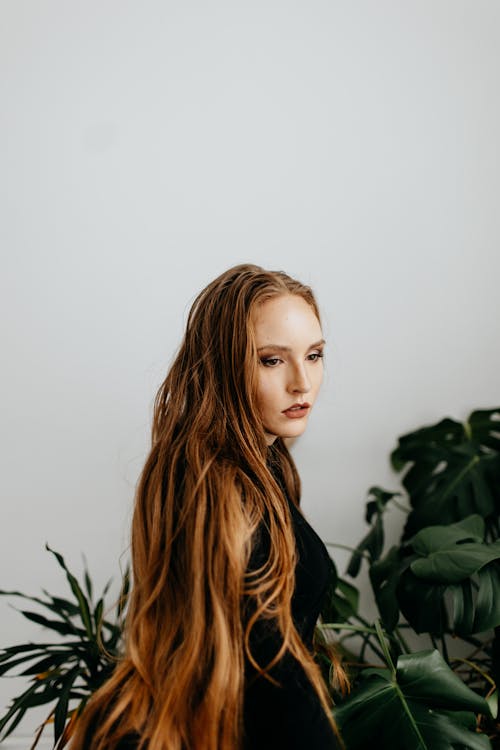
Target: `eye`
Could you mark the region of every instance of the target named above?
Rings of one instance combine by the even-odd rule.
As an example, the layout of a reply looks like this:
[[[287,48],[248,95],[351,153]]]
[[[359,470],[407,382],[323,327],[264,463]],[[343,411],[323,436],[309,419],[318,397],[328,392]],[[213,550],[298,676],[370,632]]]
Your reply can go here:
[[[324,357],[324,353],[325,352],[321,351],[319,352],[314,352],[308,355],[307,359],[310,361],[315,362]]]
[[[261,361],[262,364],[267,367],[276,367],[282,360],[276,357],[272,357],[274,358],[262,358]]]

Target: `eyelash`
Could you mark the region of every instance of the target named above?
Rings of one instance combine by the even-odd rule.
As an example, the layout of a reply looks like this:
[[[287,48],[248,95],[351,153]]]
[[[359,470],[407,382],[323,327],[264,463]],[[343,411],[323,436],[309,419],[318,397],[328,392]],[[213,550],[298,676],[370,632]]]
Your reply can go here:
[[[280,358],[276,357],[269,358],[261,358],[261,362],[264,366],[273,368],[277,365],[269,363],[276,363],[281,362]],[[315,352],[308,355],[308,360],[312,362],[316,362],[324,357],[324,352]],[[311,359],[312,356],[315,359]]]

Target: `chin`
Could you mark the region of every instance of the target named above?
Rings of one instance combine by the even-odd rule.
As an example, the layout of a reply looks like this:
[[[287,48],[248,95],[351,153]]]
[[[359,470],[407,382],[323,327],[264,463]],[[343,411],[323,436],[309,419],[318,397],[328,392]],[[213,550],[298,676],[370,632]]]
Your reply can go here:
[[[305,426],[298,427],[294,430],[287,431],[287,433],[280,436],[284,439],[288,440],[297,438],[303,434],[305,432],[306,426],[304,425]]]

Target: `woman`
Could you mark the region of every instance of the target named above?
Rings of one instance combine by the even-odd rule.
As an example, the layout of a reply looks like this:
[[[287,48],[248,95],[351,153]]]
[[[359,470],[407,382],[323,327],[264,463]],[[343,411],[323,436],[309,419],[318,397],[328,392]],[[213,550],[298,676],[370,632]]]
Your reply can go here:
[[[151,451],[138,484],[132,528],[133,583],[125,635],[126,651],[110,680],[91,699],[79,723],[71,750],[129,750],[266,750],[330,750],[341,747],[331,715],[330,699],[312,654],[314,628],[328,582],[331,564],[325,547],[299,511],[300,481],[284,440],[303,433],[322,380],[324,344],[317,305],[310,289],[281,272],[269,272],[248,263],[227,270],[204,289],[196,299],[189,314],[185,338],[155,401]]]

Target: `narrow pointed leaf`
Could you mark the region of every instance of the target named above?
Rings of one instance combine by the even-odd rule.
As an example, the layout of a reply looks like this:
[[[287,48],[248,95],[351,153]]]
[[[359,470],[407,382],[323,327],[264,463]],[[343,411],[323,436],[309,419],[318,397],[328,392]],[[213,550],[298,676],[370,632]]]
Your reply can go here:
[[[36,675],[51,671],[59,667],[60,665],[69,663],[78,658],[76,655],[69,655],[67,651],[56,653],[52,653],[29,667],[20,674],[23,676],[27,676]]]
[[[53,550],[47,545],[46,546],[47,550],[51,552],[56,558],[60,565],[66,573],[67,579],[74,594],[78,602],[80,611],[80,615],[89,639],[93,639],[94,635],[93,636],[89,603],[76,579],[70,571],[69,571],[61,554]]]
[[[17,658],[10,661],[4,661],[0,666],[0,676],[2,676],[12,669],[22,664],[28,663],[41,656],[45,653],[42,651],[38,651],[34,653],[26,654],[22,657]]]
[[[25,611],[21,611],[24,617],[42,626],[55,631],[63,635],[73,635],[84,632],[84,631],[73,626],[64,621],[58,620],[50,620],[39,614],[34,612]]]
[[[75,681],[81,673],[81,668],[77,666],[66,675],[59,694],[59,698],[55,709],[54,720],[54,737],[56,742],[62,735],[68,716],[68,706],[71,689]]]
[[[86,591],[90,601],[92,600],[93,595],[93,591],[92,582],[87,568],[85,568],[84,574],[84,578]]]
[[[5,715],[0,718],[0,734],[4,729],[5,727],[18,710],[23,709],[23,706],[39,687],[35,682],[29,686],[22,694],[13,700],[12,704]]]

